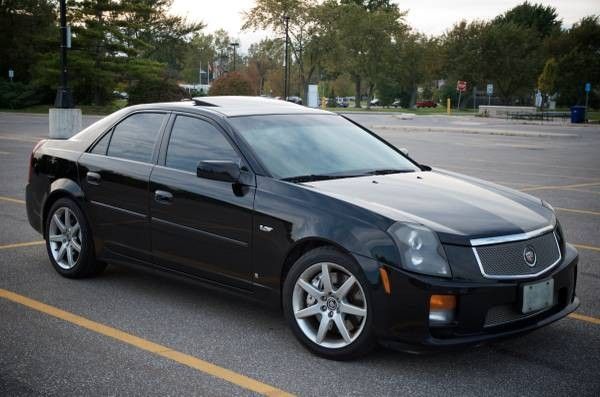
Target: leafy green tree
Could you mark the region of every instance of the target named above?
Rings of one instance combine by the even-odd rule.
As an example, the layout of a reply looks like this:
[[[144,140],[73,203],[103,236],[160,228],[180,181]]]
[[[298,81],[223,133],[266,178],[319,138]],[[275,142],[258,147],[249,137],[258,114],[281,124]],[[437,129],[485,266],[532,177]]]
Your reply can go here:
[[[307,84],[312,78],[317,67],[320,50],[315,50],[313,40],[317,27],[313,12],[317,3],[313,0],[256,0],[255,6],[245,14],[245,21],[242,28],[246,30],[253,29],[270,29],[285,40],[285,25],[284,16],[289,16],[289,32],[291,59],[290,64],[295,61],[299,80],[301,96],[306,97]]]
[[[387,72],[386,62],[394,62],[393,49],[393,39],[407,28],[402,22],[404,14],[394,5],[370,10],[361,2],[347,1],[341,3],[335,0],[328,0],[318,7],[316,14],[320,24],[319,34],[323,37],[324,41],[335,45],[327,51],[328,58],[325,64],[326,68],[350,75],[355,85],[356,107],[361,107],[362,84],[366,82],[369,99],[373,97],[377,81]]]
[[[507,11],[493,20],[493,24],[512,24],[533,30],[538,33],[542,38],[553,34],[559,33],[561,28],[561,21],[558,17],[558,13],[554,7],[541,4],[536,4],[525,2]]]
[[[8,69],[14,70],[14,81],[29,82],[32,78],[32,72],[38,62],[43,58],[43,54],[58,48],[57,43],[52,41],[53,37],[58,37],[59,31],[55,23],[56,19],[55,2],[50,0],[0,0],[0,76],[4,79],[8,78]]]
[[[584,87],[587,82],[591,83],[593,89],[590,95],[590,106],[597,108],[600,107],[600,93],[598,89],[600,85],[600,16],[591,16],[583,18],[575,24],[559,38],[557,46],[559,50],[553,55],[557,56],[558,68],[556,86],[559,96],[559,103],[569,106],[584,103],[585,97]]]

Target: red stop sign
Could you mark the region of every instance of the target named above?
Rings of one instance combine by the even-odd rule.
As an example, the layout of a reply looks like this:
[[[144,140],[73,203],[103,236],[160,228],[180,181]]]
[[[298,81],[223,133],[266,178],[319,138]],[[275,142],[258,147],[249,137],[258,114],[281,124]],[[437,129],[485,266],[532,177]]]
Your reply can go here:
[[[457,80],[457,91],[464,92],[467,90],[467,83],[468,82],[459,80],[458,82]]]

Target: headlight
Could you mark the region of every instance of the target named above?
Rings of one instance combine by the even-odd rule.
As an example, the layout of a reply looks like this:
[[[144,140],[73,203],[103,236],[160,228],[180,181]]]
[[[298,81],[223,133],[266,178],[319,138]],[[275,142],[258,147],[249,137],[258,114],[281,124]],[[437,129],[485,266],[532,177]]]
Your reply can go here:
[[[398,246],[402,259],[402,267],[406,270],[419,273],[444,277],[451,277],[451,271],[446,258],[442,245],[434,232],[423,226],[415,224],[396,223],[387,230],[392,236]]]

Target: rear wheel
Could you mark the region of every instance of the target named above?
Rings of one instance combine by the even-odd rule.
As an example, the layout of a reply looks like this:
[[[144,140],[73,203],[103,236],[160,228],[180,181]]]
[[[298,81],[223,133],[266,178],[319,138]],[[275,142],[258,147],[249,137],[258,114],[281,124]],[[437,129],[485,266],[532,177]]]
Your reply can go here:
[[[77,278],[95,275],[103,271],[106,264],[96,261],[93,246],[92,234],[86,219],[82,211],[74,201],[68,198],[60,198],[50,208],[46,222],[46,246],[50,260],[56,271],[66,277]]]
[[[361,270],[351,257],[332,248],[324,247],[310,251],[301,257],[292,267],[285,281],[283,299],[284,311],[289,324],[297,338],[313,352],[327,358],[341,360],[354,358],[369,351],[373,347],[372,314],[370,292]]]

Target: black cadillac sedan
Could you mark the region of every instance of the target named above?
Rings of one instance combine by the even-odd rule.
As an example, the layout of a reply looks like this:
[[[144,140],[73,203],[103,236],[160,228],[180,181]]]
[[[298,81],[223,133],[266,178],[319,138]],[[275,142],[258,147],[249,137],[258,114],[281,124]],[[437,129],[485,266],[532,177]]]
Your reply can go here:
[[[44,140],[32,151],[26,197],[29,222],[44,236],[51,265],[63,276],[77,278],[100,274],[107,263],[152,268],[229,290],[282,309],[292,331],[308,349],[326,358],[347,359],[369,351],[377,342],[404,350],[470,345],[531,331],[566,316],[580,305],[575,293],[578,253],[565,239],[551,205],[534,197],[485,181],[422,165],[362,126],[341,116],[281,101],[244,97],[208,97],[188,102],[131,106],[104,118],[68,140]]]

